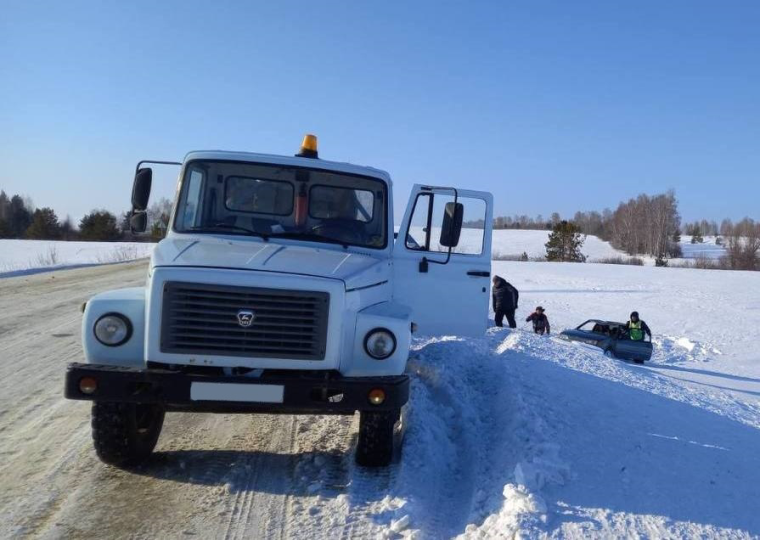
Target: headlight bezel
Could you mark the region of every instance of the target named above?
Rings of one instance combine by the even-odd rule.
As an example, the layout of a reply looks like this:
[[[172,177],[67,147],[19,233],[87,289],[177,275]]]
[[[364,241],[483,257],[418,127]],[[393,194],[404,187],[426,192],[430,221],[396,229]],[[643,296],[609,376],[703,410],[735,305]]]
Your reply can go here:
[[[397,340],[395,334],[387,328],[381,327],[377,327],[366,333],[364,340],[364,349],[367,355],[376,360],[386,360],[394,354],[397,348]],[[392,343],[392,347],[389,353],[384,356],[377,356],[371,352],[369,345],[370,338],[379,333],[386,333],[390,338]]]
[[[92,329],[95,339],[101,344],[108,347],[117,347],[125,344],[131,339],[133,332],[133,326],[129,318],[125,314],[114,312],[109,312],[100,316],[95,322]],[[110,317],[118,319],[125,324],[126,331],[125,335],[119,342],[109,343],[101,339],[97,331],[98,324],[105,319]]]

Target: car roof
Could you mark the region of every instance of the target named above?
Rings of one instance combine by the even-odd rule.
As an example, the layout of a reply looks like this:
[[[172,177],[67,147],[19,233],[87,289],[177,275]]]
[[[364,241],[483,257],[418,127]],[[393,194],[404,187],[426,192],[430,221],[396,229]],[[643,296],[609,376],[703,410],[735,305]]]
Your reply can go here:
[[[596,319],[589,319],[582,324],[586,324],[590,322],[591,322],[599,324],[602,324],[610,326],[625,326],[626,323],[616,322],[612,321],[608,321]]]
[[[355,165],[350,163],[331,161],[321,159],[292,156],[286,156],[245,152],[214,150],[190,151],[184,158],[185,163],[191,160],[216,160],[264,163],[326,170],[373,177],[381,180],[391,185],[390,175],[385,171],[365,166]]]

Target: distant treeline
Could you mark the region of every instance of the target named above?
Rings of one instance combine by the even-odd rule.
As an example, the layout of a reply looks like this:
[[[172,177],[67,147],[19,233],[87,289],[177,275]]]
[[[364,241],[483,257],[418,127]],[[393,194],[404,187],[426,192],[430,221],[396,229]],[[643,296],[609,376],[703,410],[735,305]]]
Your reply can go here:
[[[704,236],[716,236],[718,243],[724,245],[728,255],[713,264],[723,268],[745,270],[760,270],[760,223],[748,218],[735,223],[725,218],[719,226],[715,221],[702,220],[682,225],[675,192],[670,191],[664,194],[652,195],[642,194],[625,202],[621,202],[615,210],[607,209],[600,211],[576,212],[570,222],[577,226],[582,234],[593,235],[609,242],[614,247],[631,255],[648,255],[654,257],[660,265],[665,265],[668,258],[677,258],[683,256],[680,244],[682,233],[691,236],[691,242],[702,243]],[[554,230],[564,219],[556,212],[546,218],[541,215],[534,218],[524,215],[502,216],[494,218],[494,229]],[[482,221],[465,224],[471,227],[482,226]]]
[[[52,208],[46,207],[36,208],[33,202],[30,198],[16,194],[9,197],[4,191],[0,190],[0,238],[47,240],[115,241],[121,240],[140,241],[150,241],[164,236],[171,208],[171,202],[166,199],[162,199],[150,207],[149,212],[152,233],[151,237],[133,235],[130,230],[128,211],[117,216],[107,210],[95,209],[84,216],[78,223],[74,223],[70,216],[60,219]]]

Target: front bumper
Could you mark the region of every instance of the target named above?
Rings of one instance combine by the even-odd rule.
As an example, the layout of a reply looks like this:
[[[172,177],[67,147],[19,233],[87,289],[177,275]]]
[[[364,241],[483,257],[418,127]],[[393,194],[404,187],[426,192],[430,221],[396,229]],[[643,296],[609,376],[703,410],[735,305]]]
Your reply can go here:
[[[67,369],[64,394],[67,399],[96,401],[162,404],[168,411],[235,413],[252,412],[302,414],[352,414],[356,411],[388,411],[400,408],[409,400],[409,378],[405,375],[382,377],[347,378],[328,371],[323,375],[307,374],[298,371],[269,373],[265,372],[259,377],[194,374],[159,368],[141,368],[75,363],[71,363]],[[282,402],[266,403],[252,401],[240,401],[193,399],[193,383],[217,383],[223,393],[223,384],[273,386],[282,388]],[[93,394],[85,394],[80,389],[80,381],[85,377],[97,380],[97,388]],[[376,405],[369,402],[368,395],[374,389],[382,389],[386,397],[382,404]]]

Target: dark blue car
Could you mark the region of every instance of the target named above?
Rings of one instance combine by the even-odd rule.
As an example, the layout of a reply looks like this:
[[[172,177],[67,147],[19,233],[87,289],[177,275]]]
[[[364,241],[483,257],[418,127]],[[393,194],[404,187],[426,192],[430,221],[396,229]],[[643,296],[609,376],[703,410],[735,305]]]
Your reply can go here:
[[[644,340],[631,340],[625,323],[597,320],[588,320],[574,329],[566,330],[560,333],[559,337],[566,340],[580,342],[600,348],[604,353],[609,353],[616,358],[632,361],[636,363],[642,363],[651,359],[653,348],[650,337],[646,336]]]

